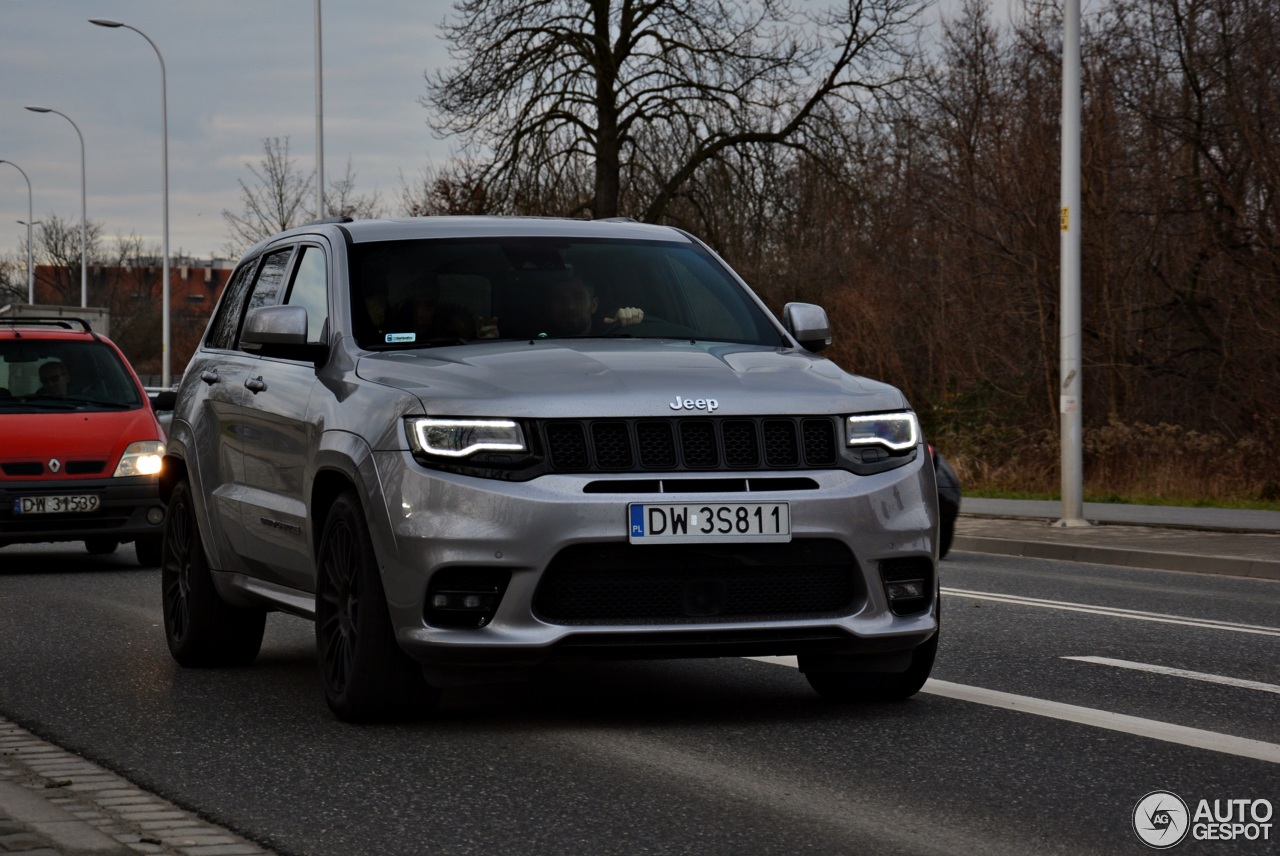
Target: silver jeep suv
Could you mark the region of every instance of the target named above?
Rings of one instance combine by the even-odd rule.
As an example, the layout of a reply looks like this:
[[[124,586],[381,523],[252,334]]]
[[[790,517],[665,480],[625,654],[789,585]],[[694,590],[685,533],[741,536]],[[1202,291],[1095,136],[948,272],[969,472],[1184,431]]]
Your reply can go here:
[[[168,511],[162,570],[165,629],[171,653],[183,666],[246,664],[258,655],[268,610],[314,619],[321,679],[328,704],[337,717],[358,722],[429,709],[446,685],[500,679],[549,659],[793,655],[817,693],[832,699],[895,699],[915,694],[931,671],[938,641],[938,503],[933,470],[915,415],[897,388],[846,373],[816,353],[831,341],[826,313],[816,305],[789,303],[780,322],[716,254],[682,230],[632,222],[484,218],[320,222],[277,235],[251,249],[231,277],[179,390],[161,480]]]

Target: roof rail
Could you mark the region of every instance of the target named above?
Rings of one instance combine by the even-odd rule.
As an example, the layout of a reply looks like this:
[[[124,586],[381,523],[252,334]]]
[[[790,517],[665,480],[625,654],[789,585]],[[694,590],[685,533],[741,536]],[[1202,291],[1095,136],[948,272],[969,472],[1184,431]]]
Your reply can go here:
[[[341,224],[354,222],[354,218],[344,215],[340,215],[317,219],[301,225],[303,227],[327,224]]]
[[[84,332],[89,333],[93,332],[90,324],[87,320],[76,317],[37,316],[30,317],[18,316],[0,316],[0,325],[7,326],[53,326],[73,330],[72,322],[80,324]]]
[[[635,223],[639,222],[636,218],[629,216],[617,216],[613,217],[602,218],[597,222],[626,223]]]

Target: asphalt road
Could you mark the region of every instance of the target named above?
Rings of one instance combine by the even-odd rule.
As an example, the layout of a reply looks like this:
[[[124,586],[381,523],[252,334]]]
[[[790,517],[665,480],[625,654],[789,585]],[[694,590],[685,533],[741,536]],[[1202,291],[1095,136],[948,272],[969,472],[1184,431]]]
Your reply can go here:
[[[1168,789],[1188,802],[1280,798],[1280,583],[959,553],[942,564],[944,631],[933,683],[907,703],[845,707],[822,702],[788,664],[737,659],[560,666],[539,670],[527,684],[449,691],[437,716],[417,723],[367,728],[341,724],[325,708],[314,672],[312,625],[287,616],[271,616],[262,655],[250,669],[182,671],[167,654],[161,626],[157,570],[137,568],[129,548],[91,558],[71,544],[0,550],[0,715],[280,854],[558,853],[910,853],[1146,853],[1131,827],[1134,806],[1150,791]],[[1269,841],[1183,841],[1177,853],[1275,853],[1280,817],[1274,817]]]

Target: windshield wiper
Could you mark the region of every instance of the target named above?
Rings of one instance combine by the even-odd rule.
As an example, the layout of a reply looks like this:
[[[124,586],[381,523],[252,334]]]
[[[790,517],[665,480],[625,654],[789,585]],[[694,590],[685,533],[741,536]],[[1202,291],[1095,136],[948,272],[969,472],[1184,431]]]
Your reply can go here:
[[[92,399],[78,398],[73,398],[68,400],[77,405],[87,405],[117,409],[127,409],[132,405],[114,401],[108,401]]]
[[[57,398],[53,399],[42,397],[15,397],[11,398],[0,399],[0,402],[10,402],[17,405],[43,410],[62,410],[71,411],[77,408],[76,402],[68,399]]]

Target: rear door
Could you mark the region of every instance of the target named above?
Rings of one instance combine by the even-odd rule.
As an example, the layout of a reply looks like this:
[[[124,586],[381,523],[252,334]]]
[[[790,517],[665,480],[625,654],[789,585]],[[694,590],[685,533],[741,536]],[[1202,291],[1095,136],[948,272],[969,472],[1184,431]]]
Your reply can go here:
[[[204,533],[209,556],[216,569],[244,571],[240,558],[243,542],[239,506],[244,478],[242,406],[247,391],[243,384],[256,357],[238,349],[239,334],[249,292],[262,263],[261,256],[244,260],[229,281],[206,336],[187,369],[174,414],[186,414],[188,424],[171,426],[170,435],[176,439],[190,437],[186,460],[199,499],[203,499],[209,531]]]

